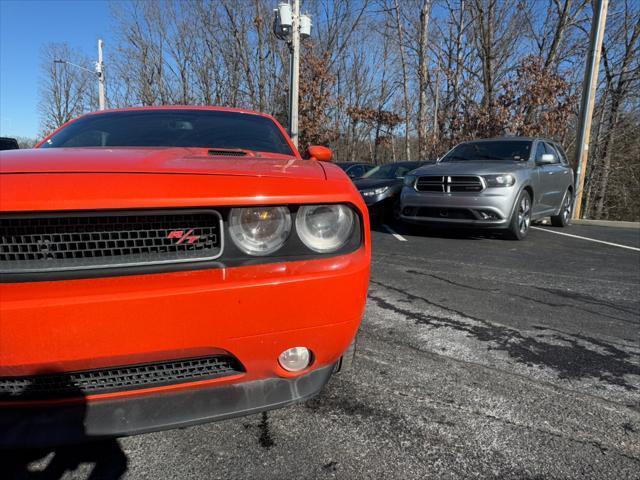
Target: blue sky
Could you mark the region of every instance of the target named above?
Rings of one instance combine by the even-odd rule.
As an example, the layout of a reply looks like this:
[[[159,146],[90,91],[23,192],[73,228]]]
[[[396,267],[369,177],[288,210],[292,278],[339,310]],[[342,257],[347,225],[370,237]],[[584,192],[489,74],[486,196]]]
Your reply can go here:
[[[108,60],[109,39],[110,13],[109,2],[105,0],[0,0],[0,136],[16,136],[37,137],[39,126],[37,110],[41,47],[48,42],[66,42],[73,48],[80,49],[92,58],[97,57],[97,39],[102,38],[105,42],[105,64]]]

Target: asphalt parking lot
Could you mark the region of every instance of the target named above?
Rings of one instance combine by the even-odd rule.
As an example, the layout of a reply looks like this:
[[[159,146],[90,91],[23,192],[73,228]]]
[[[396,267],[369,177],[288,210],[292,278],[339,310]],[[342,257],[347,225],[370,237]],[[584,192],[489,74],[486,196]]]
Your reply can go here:
[[[574,478],[640,479],[640,230],[576,225],[560,232],[621,245],[617,246],[556,234],[561,230],[539,226],[521,243],[483,235],[393,228],[394,235],[382,226],[373,232],[373,262],[369,301],[361,330],[355,369],[347,375],[334,377],[321,395],[302,405],[251,417],[49,452],[12,452],[8,461],[16,478],[120,478],[136,479],[205,478],[211,479],[362,478],[508,478],[521,479]]]

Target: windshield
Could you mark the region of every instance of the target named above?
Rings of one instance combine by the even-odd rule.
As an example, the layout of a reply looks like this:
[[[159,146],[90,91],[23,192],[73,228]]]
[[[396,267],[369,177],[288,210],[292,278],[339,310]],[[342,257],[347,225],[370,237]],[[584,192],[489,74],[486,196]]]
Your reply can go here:
[[[388,164],[377,166],[372,169],[363,175],[361,178],[380,179],[393,179],[403,177],[408,172],[417,168],[419,164],[415,163],[416,164]]]
[[[500,140],[498,141],[487,141],[463,143],[457,146],[441,159],[441,162],[470,161],[487,160],[510,161],[526,161],[529,159],[532,141],[506,141]]]
[[[271,119],[258,115],[233,112],[206,110],[186,110],[175,110],[120,111],[83,117],[66,126],[43,144],[41,148],[82,147],[191,147],[233,149],[239,149],[293,155],[292,151],[278,127]]]

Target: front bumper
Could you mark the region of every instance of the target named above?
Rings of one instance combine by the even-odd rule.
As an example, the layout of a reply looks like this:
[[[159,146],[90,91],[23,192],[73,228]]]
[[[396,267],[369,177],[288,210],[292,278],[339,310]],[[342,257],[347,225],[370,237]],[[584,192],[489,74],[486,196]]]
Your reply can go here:
[[[90,440],[131,435],[227,419],[283,407],[312,397],[322,389],[331,376],[333,365],[329,365],[296,378],[273,378],[223,386],[186,390],[156,395],[146,395],[125,399],[114,399],[97,402],[79,402],[70,405],[0,409],[0,448],[31,447],[44,447],[54,445],[71,444]]]
[[[422,224],[440,224],[454,226],[466,226],[496,228],[505,228],[509,223],[514,203],[517,197],[517,189],[512,187],[502,188],[491,188],[479,194],[461,193],[437,193],[419,192],[412,188],[404,187],[401,196],[401,219],[409,223]]]
[[[88,370],[210,355],[225,351],[237,358],[245,369],[240,375],[148,388],[91,395],[67,400],[14,400],[0,402],[0,445],[29,443],[31,438],[42,443],[49,437],[36,432],[57,430],[46,426],[63,424],[83,411],[84,421],[71,422],[62,438],[54,436],[49,443],[68,438],[90,438],[137,433],[225,418],[286,405],[316,393],[329,377],[331,369],[354,338],[364,310],[369,276],[369,249],[364,246],[353,253],[329,258],[230,268],[104,278],[28,283],[0,284],[0,377],[27,376]],[[306,346],[314,354],[311,366],[298,374],[287,373],[278,363],[277,358],[282,351],[295,346]],[[71,405],[81,404],[80,411]]]

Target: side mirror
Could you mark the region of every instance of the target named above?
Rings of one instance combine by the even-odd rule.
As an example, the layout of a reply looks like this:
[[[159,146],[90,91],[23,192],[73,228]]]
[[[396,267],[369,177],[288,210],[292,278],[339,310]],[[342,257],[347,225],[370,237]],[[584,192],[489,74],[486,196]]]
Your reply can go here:
[[[307,157],[312,160],[330,162],[333,156],[331,149],[327,148],[328,147],[312,145],[307,148],[306,153]]]
[[[542,154],[540,158],[535,162],[540,165],[557,163],[556,162],[556,160],[555,155],[546,153]]]

